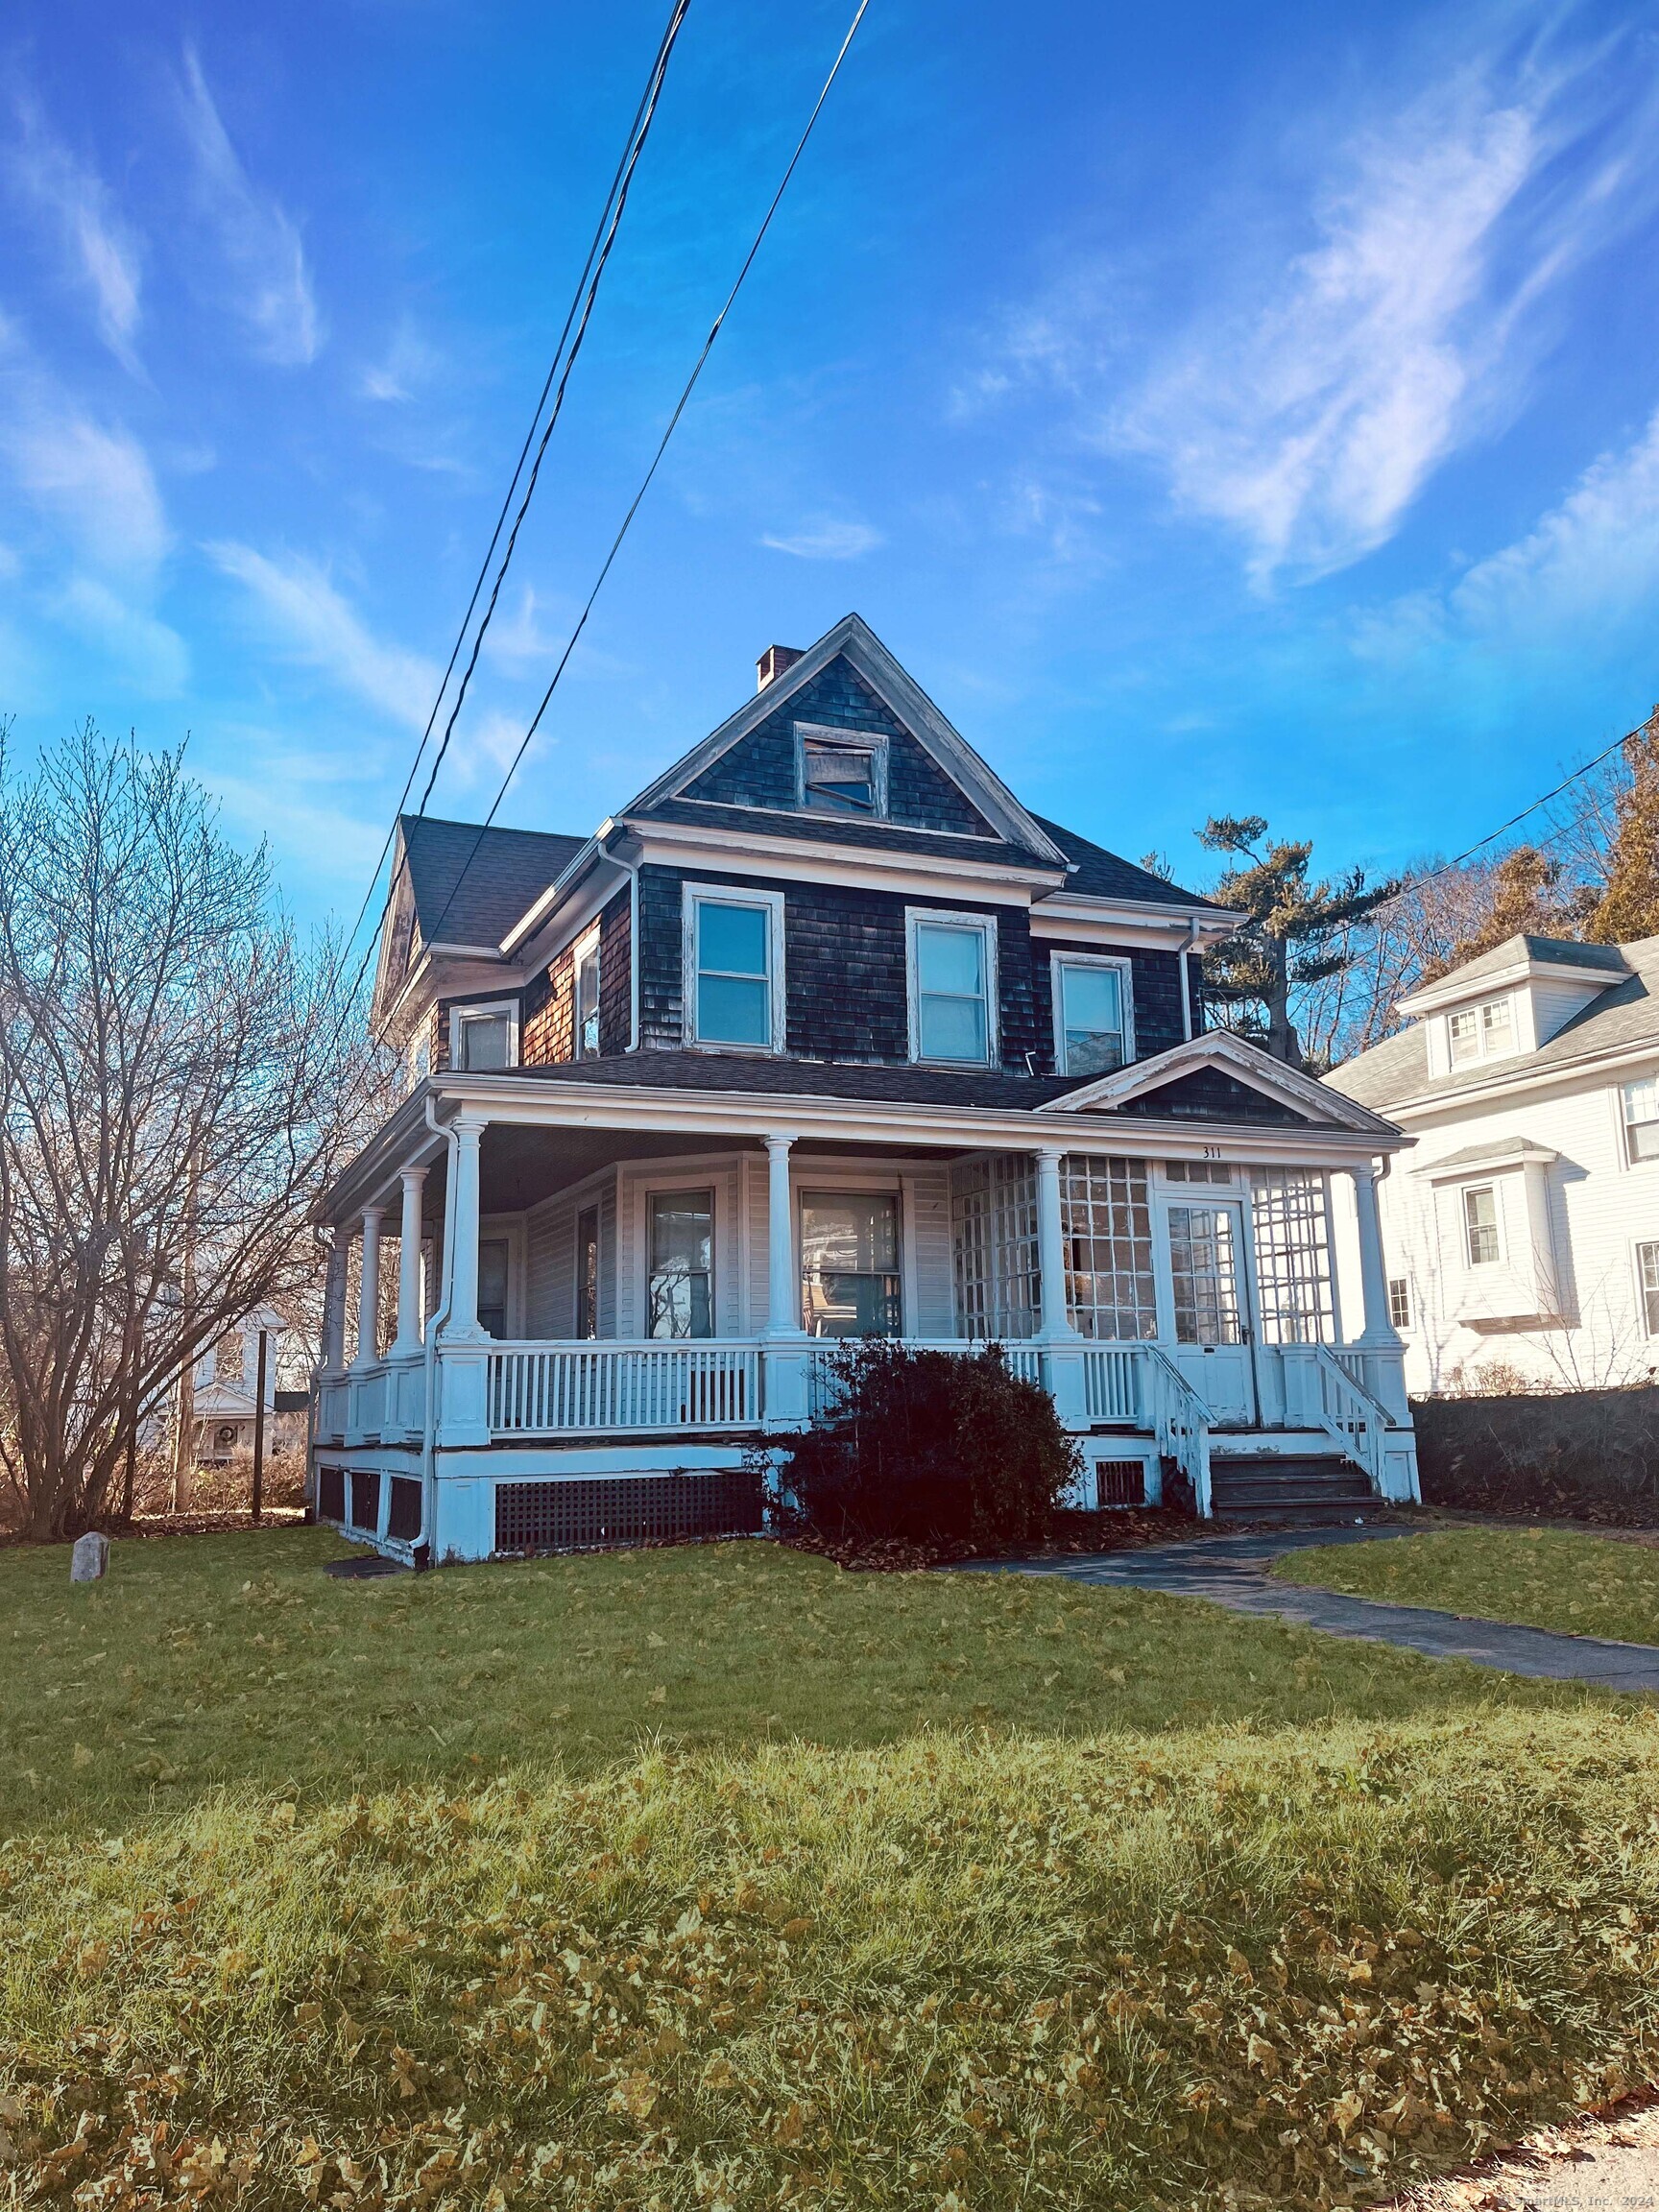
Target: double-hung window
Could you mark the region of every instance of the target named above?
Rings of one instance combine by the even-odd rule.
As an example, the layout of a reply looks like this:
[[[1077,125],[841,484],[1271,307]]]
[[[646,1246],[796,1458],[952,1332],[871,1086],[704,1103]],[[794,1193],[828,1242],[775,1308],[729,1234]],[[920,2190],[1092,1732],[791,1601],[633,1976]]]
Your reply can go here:
[[[574,961],[574,1056],[578,1059],[593,1058],[599,1054],[600,946],[598,935],[594,934],[578,947]]]
[[[1452,1066],[1464,1066],[1485,1058],[1508,1055],[1514,1048],[1512,1002],[1507,996],[1452,1013],[1447,1020]]]
[[[599,1213],[597,1207],[581,1209],[577,1216],[575,1246],[575,1335],[582,1340],[595,1340],[599,1334],[599,1280],[600,1259]]]
[[[650,1200],[647,1301],[647,1334],[653,1338],[706,1338],[714,1334],[711,1288],[713,1231],[713,1192],[706,1190],[654,1193]]]
[[[1472,1266],[1496,1263],[1502,1256],[1497,1189],[1492,1184],[1466,1188],[1462,1194],[1467,1262]]]
[[[450,1020],[450,1056],[452,1067],[463,1071],[486,1071],[508,1069],[515,1063],[517,1042],[515,1009],[509,1004],[452,1010]]]
[[[1659,1335],[1659,1242],[1646,1241],[1637,1244],[1635,1250],[1639,1286],[1646,1331],[1648,1335]]]
[[[784,1041],[782,972],[782,894],[724,892],[688,884],[685,891],[685,990],[686,1041],[695,1045],[781,1051]]]
[[[1123,1066],[1133,1055],[1131,998],[1129,963],[1117,959],[1055,954],[1052,959],[1056,1068],[1059,1072],[1075,1075],[1103,1073]]]
[[[996,998],[997,957],[996,925],[992,918],[911,909],[908,914],[910,965],[910,1047],[912,1059],[982,1066],[994,1063],[997,1055]]]
[[[1659,1079],[1651,1076],[1629,1081],[1623,1086],[1623,1104],[1627,1160],[1632,1164],[1659,1158]]]

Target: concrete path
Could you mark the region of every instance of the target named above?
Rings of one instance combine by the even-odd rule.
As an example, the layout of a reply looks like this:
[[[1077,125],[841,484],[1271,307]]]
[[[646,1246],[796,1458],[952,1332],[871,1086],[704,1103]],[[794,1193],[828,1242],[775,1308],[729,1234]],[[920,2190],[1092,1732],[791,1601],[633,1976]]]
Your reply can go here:
[[[1517,1675],[1580,1681],[1622,1692],[1659,1695],[1659,1647],[1565,1635],[1428,1609],[1382,1603],[1275,1579],[1269,1564],[1288,1551],[1318,1545],[1384,1540],[1419,1532],[1409,1527],[1334,1527],[1208,1538],[1123,1552],[992,1563],[964,1570],[1054,1575],[1090,1583],[1142,1588],[1208,1600],[1243,1613],[1274,1616],[1334,1635],[1394,1645],[1434,1658],[1459,1658]]]

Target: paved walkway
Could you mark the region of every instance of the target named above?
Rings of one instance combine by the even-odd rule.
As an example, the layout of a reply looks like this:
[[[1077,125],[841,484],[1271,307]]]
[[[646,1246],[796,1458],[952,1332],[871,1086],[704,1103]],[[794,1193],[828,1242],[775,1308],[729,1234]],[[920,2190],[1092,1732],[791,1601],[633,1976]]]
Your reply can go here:
[[[1290,1551],[1318,1545],[1386,1540],[1418,1532],[1404,1527],[1337,1527],[1208,1538],[1116,1553],[993,1563],[968,1570],[1058,1575],[1090,1583],[1137,1587],[1211,1601],[1239,1612],[1277,1617],[1336,1636],[1391,1644],[1435,1658],[1459,1658],[1517,1675],[1581,1681],[1621,1692],[1659,1694],[1659,1647],[1565,1635],[1428,1609],[1382,1603],[1276,1579],[1268,1571],[1271,1562]]]

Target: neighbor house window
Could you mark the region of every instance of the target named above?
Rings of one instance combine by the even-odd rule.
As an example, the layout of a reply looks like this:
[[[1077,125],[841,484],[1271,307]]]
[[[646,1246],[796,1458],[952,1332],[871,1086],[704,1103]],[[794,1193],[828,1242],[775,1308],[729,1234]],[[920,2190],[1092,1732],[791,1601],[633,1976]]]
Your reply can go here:
[[[896,1195],[804,1192],[801,1201],[802,1321],[808,1335],[841,1337],[899,1334],[902,1323],[898,1203]]]
[[[649,1216],[649,1271],[647,1290],[647,1334],[654,1338],[702,1338],[713,1334],[711,1288],[713,1193],[706,1190],[652,1194]]]
[[[597,1056],[599,1049],[600,950],[598,937],[594,936],[577,950],[574,965],[574,1016],[575,1058],[586,1059]]]
[[[1622,1088],[1627,1157],[1632,1164],[1659,1158],[1659,1079],[1649,1077],[1629,1081]]]
[[[724,896],[686,886],[685,964],[688,1040],[695,1044],[781,1050],[783,1043],[781,974],[782,895]]]
[[[472,1010],[453,1010],[451,1016],[451,1059],[454,1067],[461,1071],[487,1071],[506,1069],[513,1065],[516,1025],[512,1010],[501,1005]]]
[[[1149,1340],[1158,1335],[1147,1171],[1143,1163],[1109,1157],[1067,1155],[1062,1164],[1062,1226],[1067,1263],[1068,1317],[1082,1335],[1107,1341]]]
[[[1387,1292],[1390,1324],[1397,1330],[1407,1331],[1411,1326],[1411,1304],[1408,1280],[1405,1277],[1393,1277],[1388,1280]]]
[[[1097,1074],[1120,1068],[1134,1055],[1130,1027],[1130,972],[1127,962],[1056,956],[1052,960],[1056,1067],[1059,1072],[1073,1075]]]
[[[807,810],[878,818],[886,814],[886,748],[884,738],[864,739],[797,724],[800,805]]]
[[[994,1060],[996,1040],[992,992],[996,969],[996,926],[987,918],[912,912],[909,917],[911,963],[911,1052],[914,1059],[984,1066]]]
[[[575,1248],[575,1334],[578,1339],[594,1340],[599,1334],[599,1215],[597,1207],[582,1209],[577,1217]]]
[[[1497,1194],[1495,1186],[1467,1188],[1462,1194],[1467,1256],[1470,1265],[1495,1263],[1502,1258]]]
[[[1448,1023],[1452,1065],[1461,1066],[1489,1057],[1505,1055],[1513,1050],[1513,1020],[1511,999],[1501,998],[1450,1015]]]
[[[1251,1173],[1251,1214],[1263,1341],[1273,1344],[1325,1343],[1334,1340],[1334,1331],[1325,1178],[1318,1170],[1258,1168]]]
[[[1636,1246],[1638,1275],[1646,1330],[1649,1335],[1659,1335],[1659,1242],[1643,1242]]]

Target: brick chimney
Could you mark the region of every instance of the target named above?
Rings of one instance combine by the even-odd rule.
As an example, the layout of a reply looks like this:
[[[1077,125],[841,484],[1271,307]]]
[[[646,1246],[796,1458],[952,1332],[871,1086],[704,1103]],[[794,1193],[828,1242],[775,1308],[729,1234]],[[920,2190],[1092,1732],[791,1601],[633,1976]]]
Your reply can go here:
[[[779,644],[771,644],[757,661],[757,691],[764,690],[770,684],[803,657],[802,650]]]

